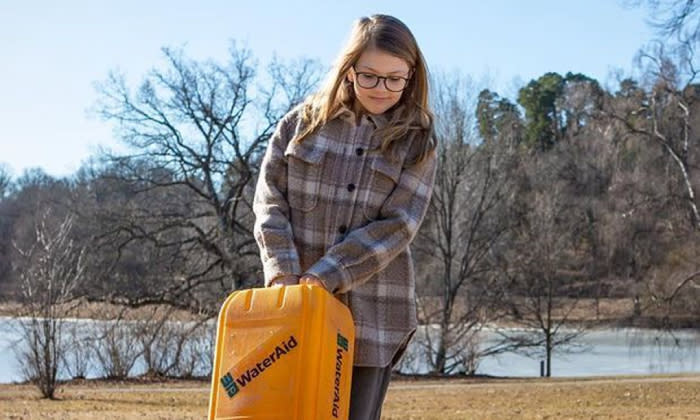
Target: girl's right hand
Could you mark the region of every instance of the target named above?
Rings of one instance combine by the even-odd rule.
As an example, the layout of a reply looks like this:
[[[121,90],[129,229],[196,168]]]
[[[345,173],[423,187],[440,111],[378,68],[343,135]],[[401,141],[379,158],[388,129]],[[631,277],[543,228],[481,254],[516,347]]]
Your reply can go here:
[[[299,283],[300,275],[289,274],[291,275],[286,275],[277,277],[271,281],[268,287],[279,287],[284,286],[295,285]]]

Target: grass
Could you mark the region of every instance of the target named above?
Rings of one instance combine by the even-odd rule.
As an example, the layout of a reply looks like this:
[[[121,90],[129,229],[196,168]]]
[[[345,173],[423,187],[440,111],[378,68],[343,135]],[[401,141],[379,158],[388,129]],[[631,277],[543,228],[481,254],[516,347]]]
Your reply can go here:
[[[700,419],[700,375],[674,375],[669,376],[569,379],[428,379],[413,380],[401,378],[392,381],[384,406],[382,419],[386,420],[531,419]],[[209,383],[181,381],[145,384],[90,381],[64,385],[58,394],[59,400],[50,401],[39,398],[36,390],[31,385],[0,385],[0,419],[27,420],[36,419],[86,420],[91,419],[144,420],[167,419],[206,419]]]

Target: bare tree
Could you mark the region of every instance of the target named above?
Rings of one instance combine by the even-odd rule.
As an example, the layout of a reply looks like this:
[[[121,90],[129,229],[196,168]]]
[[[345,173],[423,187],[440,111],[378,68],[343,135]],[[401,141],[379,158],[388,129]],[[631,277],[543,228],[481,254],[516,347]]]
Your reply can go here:
[[[690,314],[697,310],[693,302],[698,293],[690,286],[697,265],[680,262],[680,255],[690,261],[697,258],[696,244],[700,226],[700,212],[697,194],[700,183],[700,175],[697,170],[700,159],[697,151],[700,144],[696,134],[700,127],[700,90],[697,67],[693,62],[693,48],[687,48],[688,55],[671,55],[663,43],[658,40],[639,54],[639,64],[646,78],[641,88],[631,80],[624,81],[617,95],[609,99],[606,112],[611,118],[607,130],[620,140],[621,157],[633,158],[631,167],[618,172],[628,181],[614,184],[611,197],[623,198],[626,203],[618,199],[616,206],[621,209],[613,229],[625,233],[617,253],[628,260],[629,273],[635,277],[634,294],[634,317],[665,329],[671,328],[676,324],[670,314],[684,312]]]
[[[567,184],[561,175],[563,162],[553,154],[534,157],[521,168],[525,172],[519,205],[525,208],[522,212],[520,221],[509,242],[509,257],[503,260],[503,275],[508,278],[507,293],[503,300],[510,308],[505,320],[522,328],[517,329],[499,329],[498,333],[520,352],[530,356],[543,356],[546,360],[546,376],[552,376],[552,355],[554,351],[572,351],[576,340],[585,330],[586,324],[575,316],[582,297],[588,296],[588,283],[593,280],[586,272],[586,255],[590,255],[586,242],[581,240],[577,234],[587,222],[585,212],[580,211],[580,204],[567,193]]]
[[[663,45],[657,44],[651,52],[642,52],[639,57],[640,65],[647,63],[646,72],[653,80],[654,85],[646,103],[640,110],[648,117],[647,124],[633,125],[625,120],[629,129],[661,145],[675,164],[686,191],[685,200],[691,223],[696,230],[700,230],[700,213],[698,209],[697,188],[693,174],[694,162],[698,158],[692,154],[698,147],[697,137],[693,133],[697,127],[692,127],[700,109],[700,86],[697,81],[700,69],[691,68],[685,79],[679,69],[665,53]]]
[[[21,282],[23,316],[28,319],[22,323],[22,337],[25,345],[20,354],[25,376],[36,384],[44,397],[54,399],[59,372],[68,344],[64,338],[64,318],[70,314],[74,308],[77,290],[82,281],[86,264],[85,249],[76,245],[71,237],[73,219],[69,216],[59,221],[51,220],[49,210],[36,222],[34,243],[28,248],[16,248],[22,258],[16,266]]]
[[[62,362],[69,377],[75,379],[86,379],[88,375],[92,370],[94,365],[93,350],[94,329],[85,329],[86,323],[72,322],[67,328],[66,335],[68,343]]]
[[[139,346],[138,335],[133,327],[128,322],[123,320],[121,316],[116,319],[98,324],[93,350],[96,366],[101,376],[111,379],[123,379],[129,376],[137,362],[143,353],[143,347]]]
[[[165,70],[152,70],[135,93],[131,92],[122,76],[111,74],[107,82],[99,86],[102,98],[96,109],[104,118],[116,122],[122,138],[131,152],[126,155],[108,155],[111,169],[102,175],[127,186],[128,208],[118,207],[113,211],[102,209],[104,217],[112,221],[103,238],[107,243],[115,245],[115,264],[130,252],[137,257],[143,247],[162,261],[147,292],[129,296],[126,300],[131,305],[166,303],[198,309],[212,309],[208,302],[216,302],[231,290],[259,282],[258,250],[252,234],[252,196],[257,167],[266,143],[281,116],[302,99],[318,81],[321,69],[314,61],[302,60],[287,64],[274,60],[269,67],[265,86],[255,88],[257,66],[249,50],[238,48],[232,43],[228,64],[190,61],[179,51],[163,49],[169,68]]]
[[[80,223],[77,219],[77,215],[72,213],[65,204],[66,198],[70,192],[70,184],[68,180],[51,177],[39,168],[32,168],[25,171],[13,181],[11,194],[0,201],[0,238],[4,243],[0,248],[0,255],[4,253],[7,259],[0,259],[0,285],[5,291],[5,297],[12,300],[21,300],[21,287],[18,270],[8,270],[9,264],[21,265],[15,248],[30,249],[36,243],[36,229],[44,219],[49,226],[54,227],[58,225],[57,220],[63,220],[70,215],[72,222],[71,238],[78,249],[83,247],[83,241],[77,239],[75,233],[80,227]],[[50,209],[50,213],[46,215],[46,209]]]
[[[215,351],[216,323],[209,321],[200,320],[192,324],[181,326],[182,329],[187,330],[187,341],[180,354],[178,362],[173,365],[172,374],[180,378],[211,377],[211,373]]]
[[[186,322],[182,321],[175,321],[171,320],[172,308],[168,308],[165,312],[154,310],[148,318],[132,324],[136,331],[140,346],[143,350],[142,354],[146,369],[145,376],[161,377],[173,376],[177,373],[190,374],[194,371],[196,360],[192,360],[193,354],[188,354],[188,347],[192,346],[190,342],[196,340],[196,332],[209,320],[208,316],[200,317],[200,319]],[[184,368],[187,363],[191,366],[186,369]],[[191,359],[186,361],[187,356]]]
[[[613,118],[624,124],[629,131],[646,138],[662,147],[675,164],[685,190],[684,202],[688,210],[690,222],[695,230],[700,230],[700,212],[698,208],[697,186],[693,170],[697,164],[697,157],[692,155],[698,146],[698,139],[694,132],[700,124],[698,117],[700,110],[700,64],[697,52],[700,42],[700,8],[698,3],[692,0],[648,0],[632,2],[635,6],[644,3],[648,4],[656,17],[652,21],[661,38],[653,41],[639,51],[637,59],[638,66],[646,80],[648,94],[644,103],[630,113],[622,115],[614,112],[609,113]]]
[[[643,194],[640,204],[625,214],[630,216],[641,207],[645,210],[666,202],[662,212],[658,212],[652,216],[643,232],[657,232],[651,253],[658,257],[649,265],[648,275],[641,284],[644,294],[635,307],[640,314],[643,309],[663,314],[660,326],[667,331],[675,325],[674,317],[697,319],[697,264],[698,252],[696,244],[700,227],[699,201],[697,196],[700,177],[697,171],[700,161],[697,151],[700,146],[697,134],[700,129],[700,57],[697,53],[700,42],[700,3],[694,0],[639,0],[631,2],[632,6],[648,5],[650,12],[650,23],[655,30],[658,38],[641,49],[637,57],[637,63],[642,75],[642,89],[620,89],[634,92],[625,98],[616,97],[611,106],[611,116],[633,136],[645,140],[648,145],[660,146],[667,156],[667,162],[662,162],[656,179],[658,185],[665,187],[665,194]],[[678,213],[685,214],[682,223],[678,223]],[[630,99],[638,105],[629,107]]]
[[[507,207],[509,161],[507,141],[479,145],[475,118],[476,88],[468,78],[443,76],[437,83],[437,93],[435,98],[436,126],[440,147],[438,171],[431,205],[425,225],[419,234],[416,249],[423,263],[429,263],[430,270],[421,274],[426,280],[419,297],[421,323],[437,327],[420,338],[432,372],[443,373],[461,372],[474,375],[480,357],[495,352],[497,347],[480,347],[479,334],[486,324],[498,318],[499,312],[493,308],[501,289],[495,285],[498,279],[492,261],[494,250],[505,237],[508,227]]]
[[[12,227],[12,220],[10,216],[11,210],[8,201],[12,179],[9,169],[4,163],[0,163],[0,296],[11,291],[11,286],[10,282],[11,270],[10,258],[12,251],[12,247],[10,242]]]
[[[9,192],[10,187],[12,179],[10,171],[7,165],[3,163],[0,163],[0,200],[6,197]]]
[[[688,272],[677,272],[669,275],[659,276],[652,276],[648,284],[651,297],[651,302],[664,313],[663,319],[666,325],[661,325],[667,329],[680,326],[675,318],[680,318],[681,326],[697,326],[696,320],[700,314],[700,306],[697,301],[700,297],[700,271],[695,263],[696,269]]]
[[[631,7],[637,7],[644,4],[649,6],[651,18],[650,24],[658,31],[659,36],[670,38],[673,37],[680,39],[700,38],[700,4],[695,0],[627,0],[625,3]]]
[[[677,196],[682,196],[682,191],[668,174],[675,173],[675,164],[669,161],[667,152],[657,147],[649,147],[649,137],[631,131],[622,125],[615,125],[601,118],[597,123],[601,128],[601,138],[615,148],[615,166],[606,199],[607,214],[604,232],[609,249],[609,267],[607,275],[616,278],[617,294],[623,294],[634,300],[633,311],[625,322],[648,322],[653,315],[645,310],[654,308],[645,302],[649,297],[647,282],[655,269],[664,265],[665,256],[676,246],[686,243],[679,236],[678,226],[688,226],[686,206],[678,204]],[[610,109],[619,115],[626,115],[635,123],[645,116],[633,113],[645,104],[647,94],[634,80],[626,79],[621,82],[620,90],[608,99]]]

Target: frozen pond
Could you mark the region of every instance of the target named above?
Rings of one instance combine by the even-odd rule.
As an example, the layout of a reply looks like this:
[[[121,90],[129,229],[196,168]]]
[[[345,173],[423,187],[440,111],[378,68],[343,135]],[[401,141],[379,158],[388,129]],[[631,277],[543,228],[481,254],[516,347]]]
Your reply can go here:
[[[567,354],[553,353],[552,374],[556,377],[572,377],[641,374],[700,372],[700,364],[698,348],[700,343],[700,333],[693,331],[673,331],[672,336],[651,330],[625,328],[590,331],[577,341],[586,347],[586,352]],[[20,345],[20,320],[8,318],[0,318],[0,383],[9,383],[21,380],[22,376],[17,360],[16,350]],[[498,376],[512,376],[527,377],[540,376],[540,361],[512,353],[506,353],[498,356],[492,356],[481,359],[476,373]],[[82,335],[93,333],[103,322],[79,320],[81,321],[66,321],[66,326],[82,331]],[[415,356],[408,358],[412,362],[404,364],[404,372],[423,373],[427,371],[425,360]],[[130,373],[136,375],[144,372],[144,362],[138,359]],[[415,355],[417,347],[413,341],[408,350],[408,355]],[[87,377],[96,377],[98,371],[93,367],[88,369]],[[207,372],[208,366],[199,366],[199,372]],[[208,331],[214,332],[212,325]],[[485,341],[489,340],[487,332]]]

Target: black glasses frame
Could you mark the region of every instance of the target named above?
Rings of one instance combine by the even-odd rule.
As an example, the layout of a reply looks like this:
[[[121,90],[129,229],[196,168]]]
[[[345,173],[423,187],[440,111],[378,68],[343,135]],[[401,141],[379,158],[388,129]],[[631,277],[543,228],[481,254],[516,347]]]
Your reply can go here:
[[[400,92],[406,89],[411,78],[407,78],[399,76],[380,76],[373,73],[367,72],[358,72],[353,65],[352,68],[356,75],[370,75],[376,78],[376,82],[372,87],[360,85],[363,88],[368,89],[372,89],[379,85],[379,84],[383,79],[384,86],[388,91],[395,92]],[[397,78],[404,79],[405,83],[403,88],[399,90],[394,90],[388,87],[387,82],[387,78]],[[359,80],[358,83],[359,86]]]

